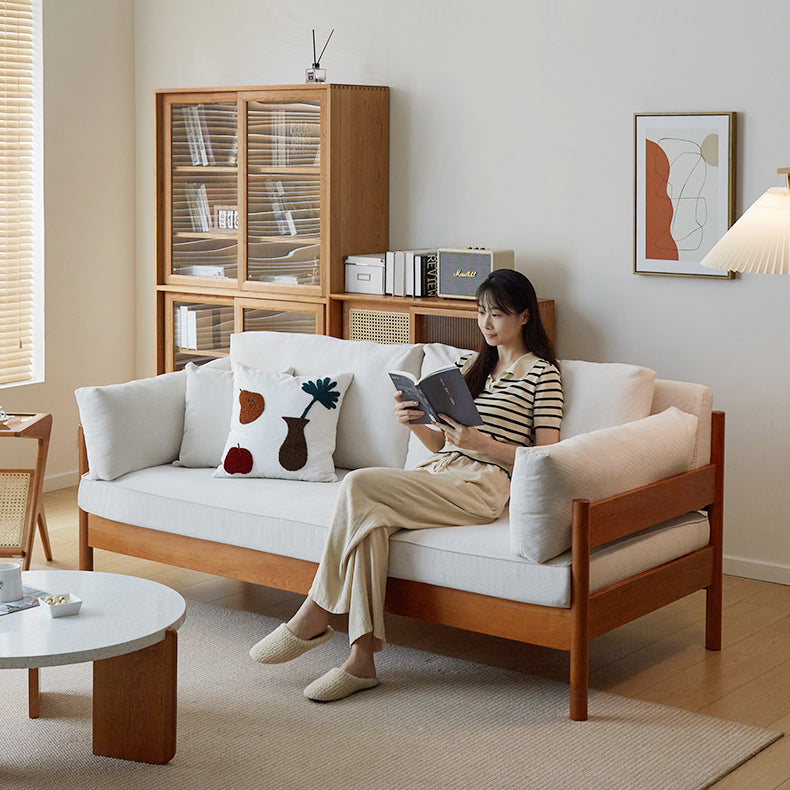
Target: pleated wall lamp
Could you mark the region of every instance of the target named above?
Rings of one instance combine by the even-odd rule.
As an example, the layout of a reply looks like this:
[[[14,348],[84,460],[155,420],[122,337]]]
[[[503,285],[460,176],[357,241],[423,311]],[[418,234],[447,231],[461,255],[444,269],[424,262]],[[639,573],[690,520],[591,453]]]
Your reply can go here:
[[[767,190],[736,222],[701,261],[702,265],[711,268],[745,273],[790,274],[790,168],[781,168],[776,171],[786,176],[787,186]]]

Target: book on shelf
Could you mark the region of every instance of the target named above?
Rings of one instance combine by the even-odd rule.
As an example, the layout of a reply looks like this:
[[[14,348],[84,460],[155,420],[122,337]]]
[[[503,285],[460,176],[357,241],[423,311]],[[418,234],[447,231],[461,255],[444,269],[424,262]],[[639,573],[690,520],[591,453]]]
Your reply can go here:
[[[200,232],[208,232],[211,228],[212,221],[208,201],[207,193],[205,184],[201,184],[189,182],[185,185],[186,197],[191,226],[193,231]]]
[[[423,258],[428,255],[430,264],[430,256],[433,255],[433,274],[432,281],[435,282],[435,248],[395,250],[388,251],[385,255],[385,294],[389,295],[411,297],[416,296],[435,295],[435,287],[432,294],[426,290],[426,278],[423,271],[426,267]]]
[[[227,164],[231,166],[236,166],[238,162],[238,137],[236,133],[234,133],[231,141],[228,155],[227,160]]]
[[[200,104],[198,108],[199,127],[201,132],[201,139],[207,165],[215,165],[215,158],[211,142],[211,137],[208,128],[206,117],[206,113],[204,105]]]
[[[402,392],[401,401],[416,401],[424,415],[412,422],[420,424],[430,424],[434,422],[441,422],[439,415],[444,414],[462,425],[469,426],[481,425],[483,422],[459,367],[452,365],[434,371],[418,379],[413,374],[403,371],[390,371],[389,375],[396,389]]]
[[[437,296],[437,254],[436,250],[415,254],[414,262],[415,270],[415,296],[422,297]]]
[[[387,251],[385,254],[385,295],[394,295],[394,261],[395,251]]]
[[[182,109],[188,146],[192,165],[200,166],[204,166],[208,165],[208,158],[205,141],[203,135],[198,106],[192,105],[186,105]]]
[[[395,250],[393,258],[393,296],[405,296],[405,251],[401,250]]]
[[[180,349],[195,350],[211,350],[227,348],[230,343],[230,336],[234,330],[234,310],[232,306],[209,306],[179,305],[176,329],[176,344]]]
[[[419,296],[423,295],[420,279],[421,277],[421,265],[420,256],[437,252],[435,248],[424,248],[426,249],[409,250],[405,251],[405,296]]]

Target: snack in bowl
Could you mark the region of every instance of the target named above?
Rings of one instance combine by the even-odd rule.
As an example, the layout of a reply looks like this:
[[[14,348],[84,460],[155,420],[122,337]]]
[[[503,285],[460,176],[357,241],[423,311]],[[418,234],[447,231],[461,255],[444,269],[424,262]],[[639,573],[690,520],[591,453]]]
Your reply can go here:
[[[78,613],[83,600],[71,594],[50,594],[39,597],[39,606],[52,617],[58,617],[76,614]]]

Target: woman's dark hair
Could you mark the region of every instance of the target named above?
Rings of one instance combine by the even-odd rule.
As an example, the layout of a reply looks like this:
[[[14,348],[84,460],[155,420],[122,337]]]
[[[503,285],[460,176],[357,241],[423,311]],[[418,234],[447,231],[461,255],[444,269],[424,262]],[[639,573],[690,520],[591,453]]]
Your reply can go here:
[[[554,349],[542,323],[538,308],[538,301],[534,288],[528,278],[515,270],[505,269],[496,269],[481,284],[476,293],[477,304],[509,314],[518,314],[528,311],[528,321],[522,328],[522,337],[527,351],[534,353],[537,357],[557,365]],[[483,390],[487,378],[495,368],[498,360],[498,353],[495,346],[489,346],[481,333],[477,359],[465,375],[465,379],[473,397],[477,397]]]

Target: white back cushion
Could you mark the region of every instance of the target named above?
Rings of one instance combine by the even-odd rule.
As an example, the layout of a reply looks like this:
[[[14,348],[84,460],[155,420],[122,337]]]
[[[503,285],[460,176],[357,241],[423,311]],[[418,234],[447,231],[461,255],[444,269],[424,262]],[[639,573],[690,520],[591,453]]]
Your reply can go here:
[[[339,413],[334,461],[337,467],[352,469],[371,466],[402,467],[405,462],[409,432],[394,419],[393,385],[387,373],[395,368],[419,375],[423,354],[421,345],[382,344],[365,341],[350,341],[326,336],[271,332],[247,332],[231,335],[231,360],[252,368],[281,369],[291,366],[297,376],[325,375],[325,371],[347,371],[353,373],[353,380],[347,391]]]
[[[571,544],[572,501],[577,498],[595,501],[689,470],[696,436],[697,418],[672,406],[664,412],[625,424],[578,435],[551,445],[517,449],[511,484],[510,519],[511,552],[534,562],[541,563],[567,550]]]
[[[575,360],[560,360],[560,364],[565,402],[563,419],[560,432],[561,439],[643,418],[651,413],[656,372],[648,368],[620,363],[599,363]]]
[[[190,467],[216,467],[220,462],[230,428],[233,408],[233,371],[215,367],[198,366],[190,362],[185,369],[187,375],[183,436],[178,459],[180,465]]]
[[[177,458],[181,444],[184,420],[186,372],[181,371],[115,385],[86,387],[75,390],[86,445],[89,467],[89,476],[93,479],[112,480],[130,471],[171,462]]]
[[[659,413],[671,406],[675,406],[683,411],[697,416],[698,422],[694,451],[692,457],[690,468],[695,468],[706,465],[710,461],[711,443],[711,421],[713,398],[712,390],[706,386],[692,383],[657,379],[651,413]]]

